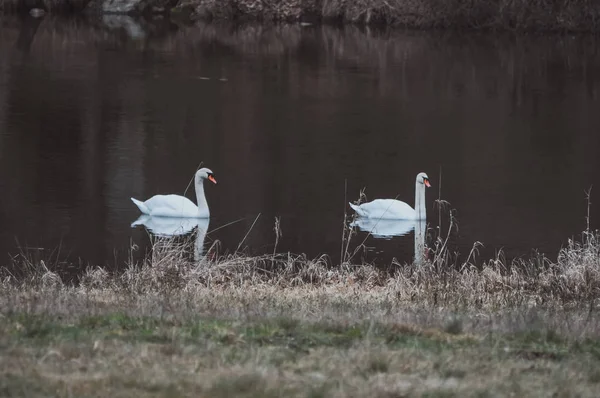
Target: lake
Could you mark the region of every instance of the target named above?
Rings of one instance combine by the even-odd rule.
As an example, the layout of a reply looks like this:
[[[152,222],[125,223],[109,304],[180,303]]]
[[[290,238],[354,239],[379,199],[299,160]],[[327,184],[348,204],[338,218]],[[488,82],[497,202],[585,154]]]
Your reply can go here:
[[[453,209],[458,228],[452,235],[451,250],[466,256],[475,241],[483,243],[478,259],[490,258],[502,249],[507,259],[530,256],[535,249],[554,259],[561,246],[586,228],[586,190],[592,187],[590,228],[600,223],[600,156],[600,53],[594,36],[435,32],[307,25],[238,25],[197,23],[192,26],[164,19],[142,20],[114,16],[96,20],[81,19],[0,17],[0,246],[4,258],[38,250],[51,261],[72,263],[76,271],[88,265],[123,267],[135,245],[134,259],[142,258],[150,241],[144,226],[130,226],[141,214],[129,198],[146,199],[157,193],[180,193],[195,201],[193,185],[185,191],[200,164],[213,170],[219,184],[204,184],[211,215],[205,245],[219,240],[221,253],[240,249],[249,254],[280,252],[306,253],[311,258],[324,253],[339,262],[345,213],[352,215],[347,202],[356,200],[364,187],[367,199],[398,198],[414,206],[415,176],[426,171],[433,186],[425,193],[429,226],[435,230],[440,220],[435,199],[446,200]],[[369,247],[356,258],[381,264],[412,261],[413,233],[383,239],[359,230],[351,245],[363,242]],[[278,217],[282,234],[275,249],[274,222]],[[447,210],[441,216],[443,232],[448,226]]]

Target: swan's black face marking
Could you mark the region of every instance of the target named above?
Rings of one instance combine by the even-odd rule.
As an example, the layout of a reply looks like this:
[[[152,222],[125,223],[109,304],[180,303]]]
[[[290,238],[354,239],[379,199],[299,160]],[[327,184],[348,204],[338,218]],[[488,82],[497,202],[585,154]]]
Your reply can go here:
[[[207,175],[208,180],[214,183],[215,184],[217,184],[217,182],[212,173],[208,173],[208,177]]]

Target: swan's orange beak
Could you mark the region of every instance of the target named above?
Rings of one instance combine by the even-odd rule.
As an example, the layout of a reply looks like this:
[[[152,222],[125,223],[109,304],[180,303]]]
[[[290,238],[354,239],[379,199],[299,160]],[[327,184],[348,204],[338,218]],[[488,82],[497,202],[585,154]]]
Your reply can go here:
[[[217,182],[215,178],[211,175],[210,176],[209,174],[208,179],[215,184],[217,184]]]
[[[426,187],[431,187],[431,185],[428,179],[425,178],[424,181],[424,185],[425,183]]]

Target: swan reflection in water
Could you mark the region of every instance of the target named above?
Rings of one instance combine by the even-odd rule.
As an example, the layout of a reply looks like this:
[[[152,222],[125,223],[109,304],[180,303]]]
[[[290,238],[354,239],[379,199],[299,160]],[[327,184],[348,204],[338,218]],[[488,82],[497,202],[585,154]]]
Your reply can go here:
[[[197,262],[201,260],[203,255],[205,238],[208,230],[210,218],[186,218],[150,216],[143,213],[138,219],[131,224],[132,228],[142,225],[156,238],[155,244],[160,243],[166,245],[172,244],[176,238],[183,237],[195,231],[194,252],[194,260]]]
[[[390,239],[393,237],[398,237],[407,235],[414,230],[414,259],[415,263],[420,264],[424,260],[425,250],[426,220],[403,220],[381,219],[359,217],[350,223],[350,227],[357,227],[362,231],[369,233],[375,238],[380,239]]]
[[[414,229],[416,221],[414,220],[403,220],[383,219],[367,218],[359,217],[350,224],[351,228],[355,226],[365,232],[371,233],[372,236],[376,238],[390,239],[395,236],[403,236],[409,234]]]

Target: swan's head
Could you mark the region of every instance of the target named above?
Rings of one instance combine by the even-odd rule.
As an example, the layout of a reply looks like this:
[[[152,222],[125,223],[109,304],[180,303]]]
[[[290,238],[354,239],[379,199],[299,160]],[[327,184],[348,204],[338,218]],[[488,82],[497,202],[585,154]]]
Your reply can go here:
[[[428,177],[426,173],[422,172],[418,174],[416,178],[416,182],[420,184],[424,184],[427,187],[431,187],[431,185]]]
[[[210,169],[206,168],[200,168],[196,173],[196,178],[202,180],[207,179],[213,183],[216,184],[217,182],[215,178],[214,177],[213,173]]]

